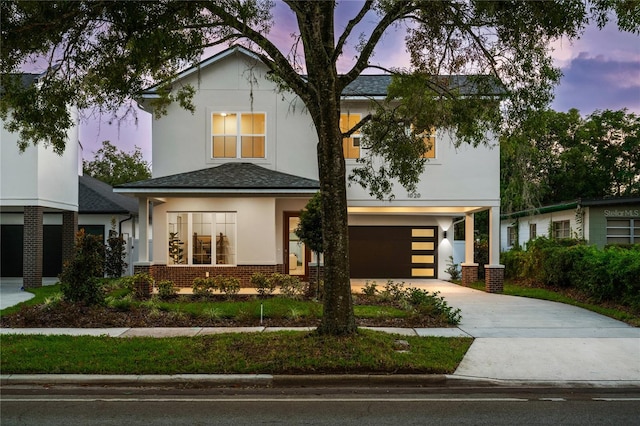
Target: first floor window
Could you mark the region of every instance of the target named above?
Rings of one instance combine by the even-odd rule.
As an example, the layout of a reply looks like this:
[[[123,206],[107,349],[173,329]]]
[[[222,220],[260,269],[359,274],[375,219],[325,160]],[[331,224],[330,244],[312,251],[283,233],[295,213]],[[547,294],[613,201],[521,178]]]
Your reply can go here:
[[[236,265],[236,212],[173,212],[168,214],[168,265]]]
[[[607,244],[635,244],[640,243],[640,219],[607,219]]]
[[[533,239],[537,238],[537,224],[533,223],[529,224],[529,240],[533,240]]]
[[[563,221],[559,221],[553,222],[553,238],[560,239],[566,238],[570,238],[570,220],[565,220]]]

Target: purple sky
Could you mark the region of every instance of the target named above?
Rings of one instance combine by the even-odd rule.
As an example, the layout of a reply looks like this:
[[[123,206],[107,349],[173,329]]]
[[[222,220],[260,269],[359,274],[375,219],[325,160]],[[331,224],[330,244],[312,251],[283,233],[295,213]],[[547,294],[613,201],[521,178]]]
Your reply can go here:
[[[602,31],[594,27],[587,28],[582,37],[572,43],[562,40],[553,43],[553,55],[557,66],[561,67],[564,75],[555,92],[556,97],[551,107],[558,111],[566,111],[572,108],[577,108],[583,116],[598,110],[627,108],[632,113],[640,114],[640,35],[619,32],[614,24],[609,24]],[[94,119],[81,126],[80,137],[84,149],[83,158],[91,160],[103,140],[107,140],[127,152],[132,152],[135,146],[140,147],[146,160],[151,162],[151,115],[139,111],[137,124],[131,121],[119,124],[109,124],[109,117],[104,117],[100,120]],[[389,31],[377,49],[372,62],[387,67],[400,67],[408,65],[408,57],[403,44],[404,33],[398,29]],[[284,13],[282,6],[278,4],[275,15],[277,24],[271,34],[278,46],[287,46],[286,52],[291,43],[289,25],[292,18]],[[344,13],[337,13],[336,32],[354,12],[347,10],[354,8],[359,2],[343,2]],[[344,54],[346,62],[353,57],[348,51]]]

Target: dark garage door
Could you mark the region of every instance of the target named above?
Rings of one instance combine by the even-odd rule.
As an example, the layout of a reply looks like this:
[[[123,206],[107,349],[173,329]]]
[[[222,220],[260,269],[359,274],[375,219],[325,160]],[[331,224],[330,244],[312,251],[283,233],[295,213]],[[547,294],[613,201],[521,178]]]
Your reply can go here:
[[[1,268],[0,272],[2,277],[23,277],[23,225],[2,225],[0,232],[0,246]],[[54,277],[59,275],[62,269],[62,225],[43,225],[43,277]]]
[[[437,227],[385,227],[353,226],[349,228],[350,240],[350,269],[352,278],[437,278]]]

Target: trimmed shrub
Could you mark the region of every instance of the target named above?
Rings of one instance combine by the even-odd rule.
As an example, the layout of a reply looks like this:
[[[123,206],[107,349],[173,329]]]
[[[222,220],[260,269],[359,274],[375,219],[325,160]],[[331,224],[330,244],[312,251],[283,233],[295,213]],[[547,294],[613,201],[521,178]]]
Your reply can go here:
[[[218,289],[216,280],[210,277],[208,278],[201,278],[199,277],[194,279],[192,287],[193,295],[198,297],[207,298],[211,296],[213,292]]]
[[[179,290],[175,287],[173,282],[169,280],[164,280],[157,283],[158,292],[158,296],[161,300],[165,300],[170,299],[176,296]]]
[[[234,277],[228,277],[218,276],[214,278],[215,285],[218,290],[223,293],[229,298],[230,298],[238,293],[240,289],[240,280]]]
[[[74,257],[70,261],[66,263],[60,276],[61,290],[65,300],[75,303],[83,303],[87,305],[94,305],[103,303],[104,299],[104,293],[102,289],[101,280],[104,275],[105,247],[100,237],[92,235],[86,235],[83,229],[76,234]]]
[[[276,285],[275,281],[270,279],[265,275],[261,273],[255,273],[250,277],[250,281],[257,291],[261,298],[267,295],[271,295],[276,289]]]

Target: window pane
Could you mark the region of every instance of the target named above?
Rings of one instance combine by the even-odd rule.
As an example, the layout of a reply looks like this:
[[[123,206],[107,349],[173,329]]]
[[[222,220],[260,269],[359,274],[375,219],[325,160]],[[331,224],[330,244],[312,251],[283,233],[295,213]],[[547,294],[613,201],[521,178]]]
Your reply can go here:
[[[352,137],[343,139],[343,152],[344,158],[351,159],[356,159],[360,158],[360,138],[361,132],[358,130],[352,134]],[[341,114],[340,121],[340,128],[343,133],[348,131],[353,128],[356,124],[360,122],[361,118],[361,114]]]
[[[241,141],[242,147],[241,154],[242,158],[264,158],[265,154],[264,149],[265,142],[265,138],[260,136],[242,136]]]
[[[236,140],[237,140],[235,136],[213,136],[213,158],[236,158]]]
[[[237,114],[215,113],[212,116],[212,134],[217,135],[233,135],[237,134]]]
[[[344,158],[351,159],[355,159],[360,158],[360,138],[343,138],[343,150]]]
[[[216,264],[221,265],[227,264],[230,265],[236,263],[236,257],[235,248],[236,244],[235,225],[236,213],[216,213],[216,223],[215,227],[216,231],[216,245],[215,249],[216,257]]]
[[[193,264],[212,264],[212,213],[192,213],[192,220],[193,244]]]
[[[426,151],[423,156],[425,158],[435,158],[436,150],[436,144],[435,135],[431,135],[424,138],[424,142],[426,147]]]
[[[253,114],[241,114],[241,120],[240,133],[243,135],[265,135],[265,114],[261,113],[255,113]]]
[[[169,244],[168,251],[168,264],[173,265],[182,264],[186,264],[188,259],[188,237],[188,215],[185,213],[168,213],[168,240]]]

